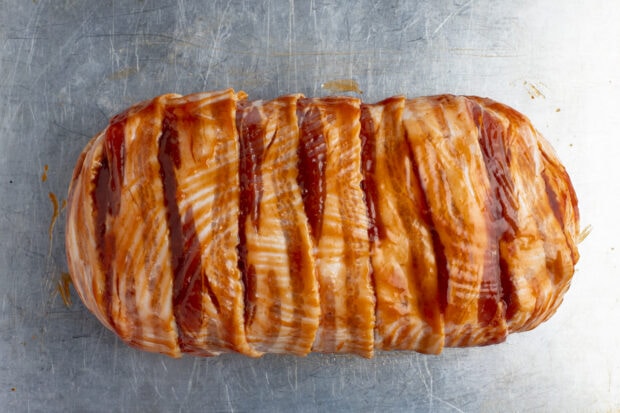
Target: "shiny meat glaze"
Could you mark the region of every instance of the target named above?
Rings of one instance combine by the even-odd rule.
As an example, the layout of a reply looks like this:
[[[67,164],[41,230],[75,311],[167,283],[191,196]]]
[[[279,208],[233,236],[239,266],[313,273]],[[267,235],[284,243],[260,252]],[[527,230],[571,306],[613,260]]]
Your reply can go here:
[[[435,254],[443,258],[437,259],[438,274],[446,291],[444,304],[445,345],[450,346],[476,345],[492,342],[503,341],[507,333],[505,321],[505,304],[500,297],[500,272],[497,235],[498,220],[492,214],[496,201],[491,192],[490,184],[473,118],[467,115],[466,99],[462,98],[437,97],[408,102],[404,112],[405,133],[412,148],[430,215],[431,224],[436,235]]]
[[[313,350],[321,352],[350,352],[370,357],[373,353],[374,303],[375,299],[370,277],[369,246],[367,229],[368,223],[362,188],[360,126],[360,102],[355,98],[301,99],[297,102],[301,137],[311,149],[310,164],[319,164],[319,173],[310,179],[302,179],[302,188],[307,189],[322,180],[325,190],[320,197],[306,199],[307,211],[315,208],[318,202],[321,210],[312,212],[311,224],[315,250],[320,299],[320,322]],[[299,171],[299,176],[306,176],[307,171]],[[322,143],[315,145],[316,140]]]
[[[170,101],[166,107],[162,122],[162,132],[159,138],[158,158],[160,165],[160,179],[164,183],[165,205],[152,205],[167,210],[169,244],[167,248],[171,253],[174,287],[173,306],[182,351],[200,355],[214,355],[227,350],[253,354],[244,334],[243,285],[241,272],[236,268],[237,260],[236,252],[238,227],[239,190],[238,179],[239,149],[235,121],[237,97],[230,91],[192,95]]]
[[[297,171],[299,140],[299,131],[296,119],[296,103],[299,95],[285,96],[269,102],[242,102],[237,112],[237,125],[240,135],[241,148],[240,155],[241,212],[239,222],[240,246],[239,250],[241,267],[245,275],[245,318],[248,341],[260,352],[306,354],[311,350],[319,323],[320,310],[315,261],[300,188],[297,181]]]
[[[533,328],[555,313],[570,282],[578,256],[576,241],[579,231],[577,200],[568,176],[552,149],[522,114],[489,99],[446,95],[413,99],[394,97],[375,104],[362,104],[358,99],[346,97],[307,99],[298,94],[267,101],[248,101],[244,93],[226,90],[185,96],[164,95],[132,107],[112,119],[108,127],[87,144],[77,163],[69,191],[66,238],[67,257],[74,286],[85,304],[103,324],[132,346],[177,357],[184,353],[206,356],[235,351],[251,356],[272,353],[346,352],[372,357],[374,350],[409,350],[438,354],[444,346],[472,346],[502,342],[509,333]]]
[[[422,190],[412,149],[405,133],[402,118],[405,102],[404,97],[395,97],[373,105],[362,105],[362,127],[364,187],[371,224],[369,232],[371,243],[371,260],[377,303],[376,309],[375,346],[380,349],[416,350],[429,353],[439,353],[444,345],[443,318],[441,314],[436,256],[434,252],[432,224],[429,217],[426,198]]]

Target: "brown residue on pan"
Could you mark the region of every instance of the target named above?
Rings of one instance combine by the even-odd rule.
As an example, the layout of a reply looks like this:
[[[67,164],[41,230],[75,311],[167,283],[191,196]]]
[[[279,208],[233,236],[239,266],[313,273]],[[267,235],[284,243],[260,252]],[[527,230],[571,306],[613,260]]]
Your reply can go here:
[[[107,79],[115,81],[117,80],[121,80],[129,77],[137,73],[138,71],[136,68],[132,67],[128,67],[123,69],[122,69],[115,72],[107,76]]]
[[[72,303],[69,285],[73,284],[69,273],[63,272],[60,279],[57,283],[56,288],[62,299],[64,303],[67,307],[71,307]]]
[[[358,83],[352,79],[342,79],[338,80],[334,80],[326,82],[321,84],[321,88],[327,90],[331,92],[352,92],[360,94],[363,94],[363,92],[360,88]]]
[[[578,244],[582,242],[589,236],[592,231],[592,227],[591,225],[587,225],[579,234],[577,238],[577,242]]]
[[[540,97],[544,99],[546,98],[546,97],[536,85],[530,82],[524,80],[523,84],[525,88],[531,99],[534,99]]]
[[[48,168],[49,168],[47,164],[45,166],[44,164],[44,169],[43,173],[41,177],[42,182],[46,182],[47,178]]]
[[[53,206],[53,212],[50,224],[48,229],[48,233],[50,242],[52,241],[52,236],[54,227],[59,214],[59,205],[58,200],[56,196],[53,192],[49,192],[48,195]],[[63,207],[66,203],[66,201],[63,201]]]

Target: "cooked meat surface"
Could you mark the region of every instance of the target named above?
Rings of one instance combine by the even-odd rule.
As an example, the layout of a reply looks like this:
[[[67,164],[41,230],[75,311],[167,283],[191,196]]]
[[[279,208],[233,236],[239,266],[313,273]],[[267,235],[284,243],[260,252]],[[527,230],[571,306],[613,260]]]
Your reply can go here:
[[[569,285],[578,257],[579,218],[577,200],[569,178],[550,145],[521,113],[487,98],[446,95],[408,99],[399,95],[371,105],[351,97],[306,98],[296,93],[269,101],[249,101],[245,93],[226,90],[185,96],[164,95],[133,106],[113,118],[107,128],[90,141],[79,158],[70,185],[67,212],[66,251],[73,284],[85,304],[101,322],[131,346],[176,357],[186,353],[207,357],[233,351],[252,356],[273,353],[304,355],[310,352],[352,353],[371,358],[375,350],[406,350],[437,354],[445,347],[488,345],[504,341],[509,333],[532,329],[555,313]]]

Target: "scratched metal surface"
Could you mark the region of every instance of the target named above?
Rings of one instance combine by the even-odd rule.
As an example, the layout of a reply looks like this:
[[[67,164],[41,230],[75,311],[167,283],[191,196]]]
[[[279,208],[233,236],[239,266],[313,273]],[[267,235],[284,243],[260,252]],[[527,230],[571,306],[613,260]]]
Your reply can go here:
[[[426,1],[394,2],[270,1],[201,2],[197,1],[96,1],[0,0],[0,366],[0,411],[198,411],[291,411],[346,410],[395,411],[610,411],[620,408],[620,314],[617,234],[620,186],[615,166],[620,158],[620,69],[620,7],[616,1]],[[370,360],[346,356],[312,355],[306,358],[270,356],[255,360],[232,355],[209,359],[185,358],[176,360],[127,348],[90,315],[73,292],[73,305],[67,309],[55,288],[65,267],[63,212],[48,236],[53,210],[49,192],[64,200],[74,161],[89,137],[104,127],[108,118],[131,103],[169,91],[184,93],[230,87],[246,90],[252,98],[270,98],[290,91],[323,96],[322,82],[345,78],[356,79],[369,102],[402,92],[410,96],[449,93],[487,95],[522,110],[551,141],[570,172],[580,198],[584,224],[592,224],[593,232],[581,246],[582,257],[572,287],[557,315],[534,331],[510,337],[505,344],[487,348],[451,349],[436,357],[407,353],[383,353]],[[45,164],[49,166],[45,182],[42,178]]]

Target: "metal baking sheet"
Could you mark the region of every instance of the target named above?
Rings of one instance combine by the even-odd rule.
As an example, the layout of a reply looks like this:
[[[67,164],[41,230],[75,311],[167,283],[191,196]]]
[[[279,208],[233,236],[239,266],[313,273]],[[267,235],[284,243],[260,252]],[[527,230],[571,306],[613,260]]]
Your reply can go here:
[[[620,277],[618,271],[618,238],[620,131],[620,4],[612,1],[459,0],[423,1],[155,1],[1,0],[0,5],[0,367],[0,410],[13,411],[393,411],[611,411],[620,408]],[[505,344],[484,348],[448,349],[438,357],[407,353],[379,353],[372,361],[352,356],[311,355],[307,357],[267,356],[257,360],[231,355],[208,359],[188,357],[176,360],[131,349],[120,342],[88,313],[73,291],[73,304],[67,308],[56,288],[66,269],[62,205],[76,158],[90,137],[104,127],[109,117],[130,104],[166,92],[186,93],[230,87],[244,90],[253,98],[270,98],[295,91],[311,96],[329,94],[320,85],[339,78],[358,81],[365,100],[374,101],[396,94],[412,96],[447,93],[489,96],[525,112],[554,146],[571,174],[581,202],[582,222],[594,230],[581,245],[582,256],[572,286],[557,314],[536,330],[510,337]],[[58,200],[59,218],[53,223],[54,197]]]

